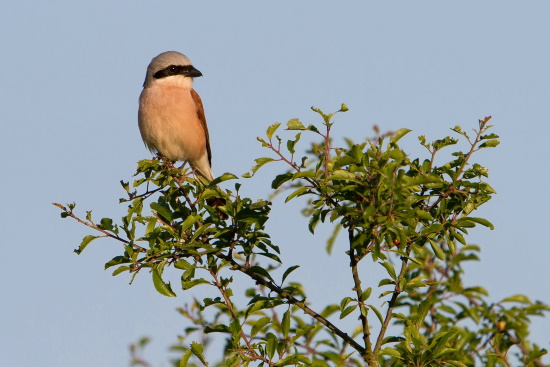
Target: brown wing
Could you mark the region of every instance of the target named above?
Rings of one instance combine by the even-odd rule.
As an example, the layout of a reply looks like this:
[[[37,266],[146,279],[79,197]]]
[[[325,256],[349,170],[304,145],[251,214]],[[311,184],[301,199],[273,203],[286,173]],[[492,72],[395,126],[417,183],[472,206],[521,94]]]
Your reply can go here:
[[[191,95],[195,103],[197,109],[196,111],[201,124],[204,130],[205,135],[206,139],[206,148],[208,156],[208,160],[211,167],[212,164],[212,157],[211,150],[209,142],[209,134],[207,125],[204,111],[202,101],[200,97],[197,92],[193,89],[191,89]]]

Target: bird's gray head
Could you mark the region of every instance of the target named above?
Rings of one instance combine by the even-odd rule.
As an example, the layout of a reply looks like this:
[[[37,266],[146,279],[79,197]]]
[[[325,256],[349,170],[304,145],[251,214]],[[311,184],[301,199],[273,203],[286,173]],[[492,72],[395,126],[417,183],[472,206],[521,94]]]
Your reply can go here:
[[[177,75],[193,78],[202,76],[202,73],[194,67],[189,59],[184,55],[175,51],[168,51],[160,54],[154,58],[153,58],[148,67],[145,81],[143,86],[145,88],[151,85],[155,80]]]

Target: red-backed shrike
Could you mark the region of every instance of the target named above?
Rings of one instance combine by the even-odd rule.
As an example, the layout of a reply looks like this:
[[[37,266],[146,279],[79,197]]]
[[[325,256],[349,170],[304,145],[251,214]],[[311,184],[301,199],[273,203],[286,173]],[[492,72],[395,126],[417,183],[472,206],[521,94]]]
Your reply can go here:
[[[210,181],[214,179],[211,167],[211,151],[209,143],[209,135],[201,99],[193,87],[193,78],[202,76],[201,72],[195,68],[186,56],[178,52],[169,51],[160,54],[153,58],[147,69],[146,77],[139,100],[138,122],[142,138],[147,148],[172,161],[186,161],[197,171]]]

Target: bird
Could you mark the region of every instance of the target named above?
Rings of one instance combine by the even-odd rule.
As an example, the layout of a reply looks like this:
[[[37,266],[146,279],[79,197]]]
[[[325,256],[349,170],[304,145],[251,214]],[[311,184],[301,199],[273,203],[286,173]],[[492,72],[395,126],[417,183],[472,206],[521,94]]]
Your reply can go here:
[[[201,72],[195,68],[188,57],[178,51],[166,51],[153,58],[148,66],[142,92],[139,98],[138,123],[142,139],[146,147],[151,151],[171,161],[183,161],[189,163],[193,170],[198,173],[209,181],[215,179],[211,169],[212,159],[208,129],[202,101],[199,95],[193,88],[193,82],[194,78],[203,76]]]

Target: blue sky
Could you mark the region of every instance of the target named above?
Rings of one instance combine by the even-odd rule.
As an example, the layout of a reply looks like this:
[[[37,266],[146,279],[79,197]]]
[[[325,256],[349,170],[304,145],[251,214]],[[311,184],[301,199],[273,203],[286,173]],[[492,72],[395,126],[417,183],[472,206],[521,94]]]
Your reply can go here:
[[[129,287],[127,276],[112,277],[102,264],[118,253],[115,242],[94,242],[81,257],[71,252],[90,231],[60,217],[52,202],[76,202],[81,211],[93,209],[96,216],[120,217],[125,207],[116,203],[124,193],[117,182],[130,179],[137,161],[151,156],[141,142],[137,125],[137,102],[149,60],[164,50],[183,51],[204,74],[194,85],[203,100],[210,129],[215,173],[230,172],[241,174],[249,170],[254,158],[265,155],[256,140],[270,124],[298,117],[307,123],[318,122],[310,106],[333,112],[345,101],[351,111],[339,116],[333,133],[337,141],[346,136],[358,140],[371,136],[373,123],[383,130],[412,129],[402,146],[413,154],[422,154],[415,136],[424,134],[431,140],[451,134],[449,129],[459,123],[465,130],[476,126],[478,119],[490,115],[502,142],[498,149],[481,152],[477,160],[490,168],[490,182],[499,194],[476,215],[490,219],[497,229],[474,231],[468,241],[482,246],[482,261],[469,266],[468,282],[485,286],[494,300],[519,292],[550,304],[550,248],[547,234],[549,198],[544,188],[549,179],[547,165],[550,106],[549,1],[496,1],[342,2],[315,1],[266,3],[249,1],[204,3],[124,1],[116,2],[0,2],[0,109],[3,113],[0,151],[4,161],[0,199],[1,247],[4,260],[0,269],[2,297],[0,308],[0,366],[120,366],[128,363],[128,344],[147,334],[154,339],[147,356],[157,366],[167,366],[166,350],[183,326],[174,309],[190,298],[187,294],[171,300],[156,293],[146,275]],[[270,229],[287,262],[296,263],[306,255],[312,259],[292,275],[303,278],[314,306],[336,301],[325,296],[342,288],[340,274],[318,273],[343,259],[324,255],[324,229],[314,238],[307,231],[307,220],[295,216],[299,203],[283,206],[279,199],[275,204]],[[267,197],[274,167],[243,183],[245,192],[255,197]],[[533,340],[549,349],[550,318],[534,320]]]

